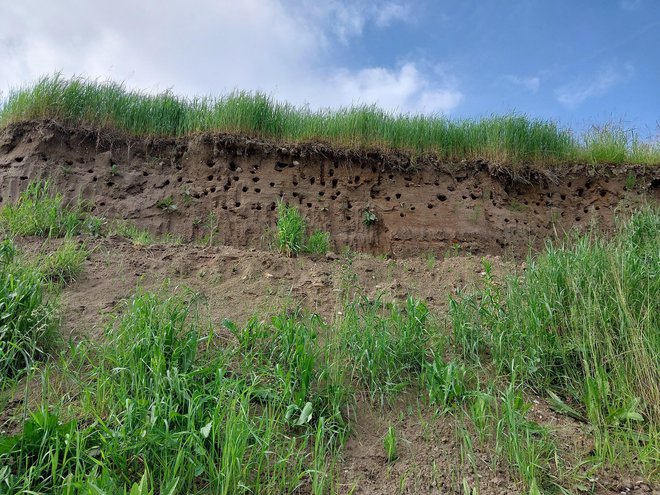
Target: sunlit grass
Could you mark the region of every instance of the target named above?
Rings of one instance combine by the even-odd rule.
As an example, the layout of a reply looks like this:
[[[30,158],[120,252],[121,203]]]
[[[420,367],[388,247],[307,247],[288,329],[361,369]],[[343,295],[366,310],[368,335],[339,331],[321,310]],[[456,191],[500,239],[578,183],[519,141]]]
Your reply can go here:
[[[612,125],[578,136],[550,121],[513,114],[477,119],[450,120],[446,117],[390,113],[373,106],[358,106],[336,109],[312,110],[277,101],[265,94],[236,91],[222,97],[184,98],[168,92],[154,94],[126,89],[123,84],[78,78],[68,79],[55,75],[44,77],[32,84],[10,91],[0,105],[0,125],[26,120],[49,119],[72,125],[84,125],[99,129],[114,129],[141,136],[179,136],[202,131],[238,133],[291,142],[320,141],[342,147],[398,150],[415,155],[431,153],[442,161],[483,160],[502,165],[554,165],[562,163],[615,163],[660,164],[660,145],[641,142],[634,133]]]
[[[593,234],[567,239],[565,244],[549,244],[543,253],[529,261],[525,272],[501,285],[494,282],[486,263],[486,288],[473,296],[460,295],[452,300],[450,308],[455,344],[460,354],[471,363],[492,363],[501,376],[508,376],[540,394],[547,395],[553,407],[567,415],[593,425],[595,433],[595,457],[610,462],[635,462],[651,473],[657,461],[658,444],[658,423],[660,416],[660,212],[655,208],[649,207],[638,212],[620,225],[616,235],[609,239]]]

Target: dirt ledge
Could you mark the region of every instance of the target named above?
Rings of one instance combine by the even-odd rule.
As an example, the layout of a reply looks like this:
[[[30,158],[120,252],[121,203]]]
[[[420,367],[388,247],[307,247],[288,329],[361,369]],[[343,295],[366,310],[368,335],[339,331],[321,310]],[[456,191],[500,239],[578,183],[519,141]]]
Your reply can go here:
[[[522,167],[516,171],[484,162],[442,163],[432,156],[413,156],[404,153],[334,148],[322,143],[283,144],[234,135],[207,133],[178,138],[136,138],[108,131],[67,127],[51,121],[13,123],[0,131],[0,203],[14,201],[31,180],[47,178],[69,199],[83,198],[91,203],[96,213],[109,218],[125,218],[157,234],[169,232],[190,240],[202,237],[215,225],[222,243],[239,247],[267,247],[274,224],[278,199],[298,205],[311,227],[329,231],[336,251],[346,246],[359,251],[405,257],[427,254],[439,256],[456,251],[483,254],[524,256],[532,248],[539,248],[548,237],[594,226],[606,231],[612,228],[616,217],[646,203],[660,203],[660,169],[634,165],[618,166],[571,165],[545,169]],[[377,220],[373,225],[364,225],[365,211],[375,212]],[[168,211],[162,208],[162,200],[169,200],[177,209]]]

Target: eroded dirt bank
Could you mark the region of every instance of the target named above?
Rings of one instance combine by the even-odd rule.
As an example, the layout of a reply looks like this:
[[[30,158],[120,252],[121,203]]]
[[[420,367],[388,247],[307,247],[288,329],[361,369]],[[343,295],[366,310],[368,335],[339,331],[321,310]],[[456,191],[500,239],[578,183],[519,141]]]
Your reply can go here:
[[[416,162],[405,155],[335,150],[321,145],[284,146],[228,135],[200,135],[181,139],[131,141],[82,129],[67,129],[50,122],[28,122],[7,127],[0,135],[0,203],[13,201],[32,179],[48,177],[69,200],[81,197],[90,202],[100,216],[129,219],[155,233],[175,232],[187,240],[201,237],[217,224],[220,242],[237,247],[266,247],[276,216],[276,202],[281,198],[300,207],[311,227],[329,231],[336,250],[344,246],[364,252],[393,254],[402,257],[428,253],[443,254],[454,245],[469,253],[524,254],[530,245],[539,247],[548,236],[597,223],[605,229],[612,227],[615,211],[625,211],[646,200],[660,201],[660,170],[637,167],[599,167],[596,172],[586,167],[575,167],[561,172],[527,173],[515,180],[509,175],[479,162],[450,166],[434,163],[431,157],[418,157]],[[371,225],[364,225],[365,210],[375,213],[376,221]]]

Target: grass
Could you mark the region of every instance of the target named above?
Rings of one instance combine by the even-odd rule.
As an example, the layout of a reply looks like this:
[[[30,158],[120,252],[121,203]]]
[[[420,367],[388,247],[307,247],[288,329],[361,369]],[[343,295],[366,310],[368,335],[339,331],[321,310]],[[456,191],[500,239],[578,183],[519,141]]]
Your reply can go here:
[[[157,493],[291,493],[309,481],[314,493],[324,494],[332,484],[329,474],[334,454],[346,435],[347,384],[330,367],[315,336],[324,323],[319,318],[294,312],[275,315],[269,323],[252,320],[244,328],[225,322],[237,336],[237,345],[211,351],[212,331],[197,314],[195,293],[183,292],[166,297],[141,292],[129,300],[109,330],[107,344],[77,349],[80,366],[67,365],[82,388],[78,391],[84,399],[77,414],[86,421],[62,420],[67,412],[44,406],[27,420],[21,433],[0,438],[0,463],[9,467],[0,476],[0,484],[12,494],[20,491],[78,493],[120,493],[141,482],[156,489]]]
[[[323,141],[335,146],[365,149],[398,150],[415,155],[433,154],[443,161],[482,160],[514,168],[521,165],[554,165],[579,162],[602,164],[613,163],[660,164],[660,147],[657,142],[642,142],[634,132],[615,125],[596,127],[579,137],[551,122],[515,114],[489,117],[478,120],[451,120],[446,117],[388,113],[372,105],[314,111],[275,101],[267,95],[237,91],[218,98],[182,98],[169,93],[152,94],[126,89],[123,84],[78,78],[67,79],[56,73],[10,92],[0,104],[0,125],[32,119],[52,119],[71,125],[84,125],[100,129],[114,129],[140,136],[180,136],[202,131],[238,133],[290,142]]]
[[[0,390],[4,389],[7,382],[24,374],[32,365],[35,360],[45,355],[50,346],[54,325],[54,305],[46,300],[46,287],[41,273],[37,270],[17,262],[15,258],[17,251],[12,241],[7,239],[0,242]]]
[[[60,285],[66,285],[76,280],[82,271],[83,264],[90,254],[85,245],[78,242],[70,238],[66,238],[62,244],[54,251],[41,260],[39,269],[46,279]]]
[[[129,221],[121,220],[115,220],[110,226],[109,231],[109,235],[116,235],[129,240],[137,246],[143,247],[148,246],[156,242],[156,241],[152,234],[148,230],[141,229]]]
[[[329,249],[330,241],[330,233],[325,231],[315,230],[309,237],[306,244],[306,252],[313,254],[319,254],[323,255],[327,253]]]
[[[385,436],[384,435],[383,444],[386,456],[389,463],[394,462],[398,458],[397,447],[397,442],[396,431],[394,427],[390,425]]]
[[[278,250],[282,253],[288,256],[297,256],[304,248],[304,242],[306,227],[304,220],[295,206],[290,206],[281,200],[277,206],[277,214],[276,235]]]
[[[593,234],[567,239],[565,243],[549,244],[543,254],[529,261],[524,273],[510,279],[503,285],[496,284],[490,275],[490,267],[486,265],[486,286],[479,294],[455,298],[450,306],[455,343],[461,356],[473,363],[493,363],[499,375],[506,376],[539,394],[547,396],[558,411],[591,424],[595,431],[595,456],[603,462],[635,462],[651,473],[659,452],[658,422],[660,418],[660,297],[659,273],[660,261],[660,211],[648,206],[621,224],[616,234],[608,239]]]
[[[306,222],[300,213],[297,207],[288,204],[283,201],[279,201],[277,207],[276,240],[278,250],[282,253],[288,256],[296,256],[303,252],[314,254],[326,254],[329,248],[330,240],[330,233],[318,230],[313,232],[305,241],[307,228]]]
[[[85,233],[98,234],[102,224],[102,220],[89,214],[81,203],[70,205],[64,203],[62,195],[58,193],[52,193],[49,181],[36,181],[29,184],[25,191],[21,193],[16,204],[4,205],[0,211],[0,225],[12,236],[26,236],[65,237]]]
[[[428,317],[428,310],[422,302],[411,298],[406,301],[405,309],[383,302],[379,299],[372,301],[364,297],[359,297],[345,305],[339,332],[339,343],[346,351],[350,357],[349,367],[352,378],[367,390],[372,401],[383,405],[392,396],[405,389],[415,381],[424,365],[426,357],[426,345],[429,338],[431,326]]]

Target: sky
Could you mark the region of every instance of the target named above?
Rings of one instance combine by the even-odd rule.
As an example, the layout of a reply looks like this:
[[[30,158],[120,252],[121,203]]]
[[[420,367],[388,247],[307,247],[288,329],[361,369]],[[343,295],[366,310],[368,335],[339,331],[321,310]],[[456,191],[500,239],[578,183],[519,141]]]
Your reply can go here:
[[[235,89],[263,91],[280,100],[315,108],[333,108],[355,104],[375,104],[389,111],[469,118],[514,112],[551,120],[578,130],[614,121],[646,138],[660,138],[660,0],[186,0],[0,0],[0,92],[54,72],[124,82],[127,87],[153,91],[171,90],[182,95],[220,95]]]

